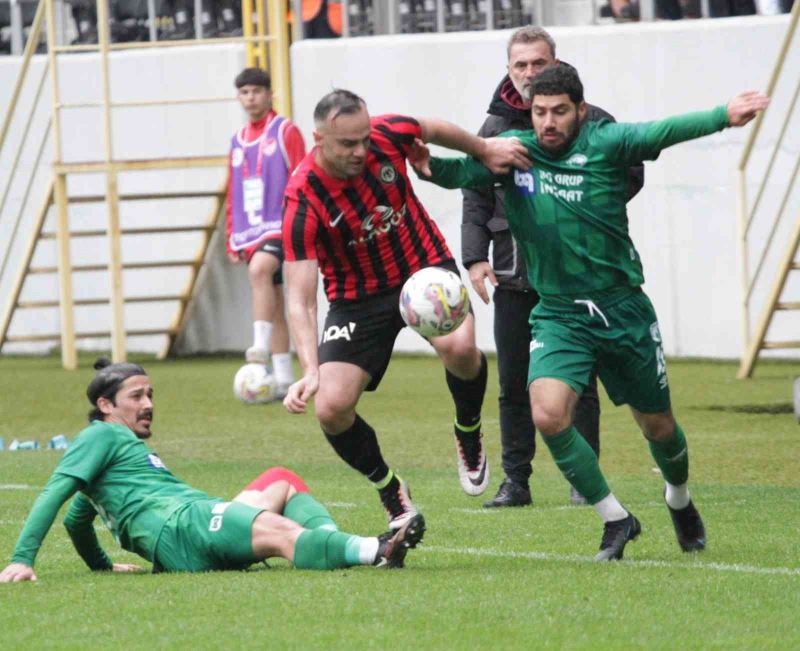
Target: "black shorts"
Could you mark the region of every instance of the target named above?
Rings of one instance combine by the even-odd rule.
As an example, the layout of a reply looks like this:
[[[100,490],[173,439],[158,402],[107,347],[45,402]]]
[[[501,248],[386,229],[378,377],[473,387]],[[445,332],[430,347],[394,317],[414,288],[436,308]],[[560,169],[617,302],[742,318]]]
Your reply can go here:
[[[280,265],[278,269],[273,276],[273,283],[280,286],[283,282],[282,273],[282,265],[285,259],[282,238],[278,237],[269,237],[242,251],[247,262],[249,264],[256,252],[262,252],[270,254],[278,258]]]
[[[402,289],[402,284],[394,289],[364,299],[334,302],[331,306],[326,318],[319,348],[319,362],[345,362],[353,364],[367,372],[372,377],[365,390],[373,391],[378,387],[390,361],[396,337],[406,325],[399,311],[399,300]],[[451,260],[437,265],[458,274],[456,263]]]

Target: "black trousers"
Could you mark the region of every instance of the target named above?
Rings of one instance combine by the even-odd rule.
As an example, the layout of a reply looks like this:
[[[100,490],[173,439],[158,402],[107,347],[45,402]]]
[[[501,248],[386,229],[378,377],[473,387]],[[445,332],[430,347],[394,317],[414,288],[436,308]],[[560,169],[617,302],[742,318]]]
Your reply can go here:
[[[539,300],[536,293],[497,288],[494,293],[494,331],[497,355],[500,391],[499,396],[499,410],[503,468],[507,477],[516,483],[527,485],[532,471],[532,461],[536,452],[535,429],[533,423],[527,385],[529,358],[530,328],[528,321],[530,312]],[[593,373],[589,384],[578,402],[573,424],[599,456],[599,400],[597,392],[597,375]]]

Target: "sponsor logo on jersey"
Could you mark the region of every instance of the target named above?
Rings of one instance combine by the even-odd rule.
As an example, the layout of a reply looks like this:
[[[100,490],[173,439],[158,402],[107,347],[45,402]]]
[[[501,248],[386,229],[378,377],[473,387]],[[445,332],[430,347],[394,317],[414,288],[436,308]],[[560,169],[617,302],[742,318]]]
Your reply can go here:
[[[544,348],[545,344],[542,342],[538,341],[534,338],[530,343],[529,348],[529,352],[533,352],[534,350]]]
[[[231,165],[234,167],[240,167],[244,160],[244,152],[242,148],[234,148],[231,153]]]
[[[158,455],[154,453],[150,453],[152,454],[148,454],[148,461],[154,468],[167,470],[165,465]]]
[[[275,151],[277,147],[277,141],[273,138],[268,138],[264,143],[262,147],[262,151],[265,156],[271,156]]]
[[[571,166],[578,167],[583,167],[588,161],[587,155],[576,153],[571,156],[566,162],[566,164]]]
[[[536,189],[534,177],[530,172],[524,172],[514,169],[514,183],[524,194],[533,195],[536,193]]]
[[[339,339],[346,339],[347,341],[351,341],[351,335],[353,334],[357,324],[353,322],[349,322],[348,324],[340,327],[334,324],[330,326],[324,331],[323,338],[323,343],[325,343]]]
[[[391,207],[379,205],[374,208],[361,222],[361,232],[359,236],[350,240],[348,246],[355,246],[369,242],[378,236],[386,233],[403,222],[407,212],[407,206],[404,204],[399,210],[395,210]]]
[[[393,165],[387,163],[381,166],[379,175],[382,182],[387,184],[394,183],[397,178],[397,172]]]
[[[582,201],[584,191],[580,189],[573,189],[583,185],[584,177],[582,174],[573,174],[555,173],[540,169],[538,170],[539,180],[539,190],[542,195],[552,195],[570,203]]]

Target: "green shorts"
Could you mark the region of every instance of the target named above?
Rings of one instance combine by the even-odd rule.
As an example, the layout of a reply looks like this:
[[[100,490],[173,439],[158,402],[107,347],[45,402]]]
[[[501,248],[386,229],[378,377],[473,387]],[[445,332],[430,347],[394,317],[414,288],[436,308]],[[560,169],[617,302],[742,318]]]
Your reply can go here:
[[[670,409],[670,399],[665,360],[657,318],[651,302],[643,291],[636,289],[610,305],[598,306],[589,301],[551,305],[540,302],[531,312],[532,339],[530,345],[529,384],[539,378],[556,378],[566,383],[581,395],[595,366],[610,398],[616,405],[626,404],[643,413],[665,412]]]
[[[220,570],[243,570],[257,561],[252,551],[252,522],[264,510],[236,502],[224,502],[218,498],[193,502],[177,510],[165,523],[155,549],[153,572],[202,572]]]

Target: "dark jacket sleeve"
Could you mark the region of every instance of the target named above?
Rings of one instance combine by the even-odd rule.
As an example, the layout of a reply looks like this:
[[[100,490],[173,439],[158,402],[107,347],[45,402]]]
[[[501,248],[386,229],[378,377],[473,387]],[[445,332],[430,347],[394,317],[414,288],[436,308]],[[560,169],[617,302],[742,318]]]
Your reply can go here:
[[[495,214],[496,198],[494,188],[490,186],[482,189],[463,189],[461,240],[461,257],[462,265],[467,269],[475,262],[488,261],[490,244],[492,240],[492,234],[487,224]],[[491,116],[486,119],[477,134],[482,137],[492,137],[506,129],[498,128],[497,119]]]
[[[642,188],[644,184],[644,163],[637,164],[639,165],[632,166],[628,169],[627,186],[627,201],[630,201]],[[616,122],[614,116],[601,108],[587,103],[587,121],[598,121],[602,119],[606,119],[612,122]]]

